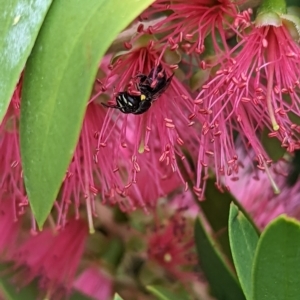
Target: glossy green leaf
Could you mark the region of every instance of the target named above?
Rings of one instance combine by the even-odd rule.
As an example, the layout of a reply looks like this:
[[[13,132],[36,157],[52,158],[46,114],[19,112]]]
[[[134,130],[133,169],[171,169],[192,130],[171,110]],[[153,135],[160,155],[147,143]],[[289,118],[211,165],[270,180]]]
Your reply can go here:
[[[216,299],[229,300],[244,300],[245,297],[241,288],[238,283],[237,279],[233,273],[228,267],[223,258],[221,254],[216,247],[215,243],[209,236],[206,232],[199,218],[195,223],[195,241],[200,264],[201,267],[210,285],[212,292]]]
[[[111,43],[118,33],[126,26],[144,9],[154,0],[109,0],[91,0],[87,1],[75,0],[56,0],[50,8],[26,67],[23,88],[21,114],[21,151],[24,173],[24,178],[30,204],[40,229],[51,209],[57,195],[77,142],[87,102],[90,95],[100,60]]]
[[[253,300],[298,300],[300,296],[300,286],[299,282],[300,266],[300,223],[290,218],[289,218],[283,216],[278,218],[269,224],[262,234],[258,243],[254,261],[253,271]]]
[[[232,262],[232,257],[230,249],[228,231],[228,224],[229,210],[230,204],[234,198],[231,194],[227,192],[221,193],[216,187],[214,183],[214,179],[208,179],[206,187],[205,196],[206,200],[199,203],[203,212],[205,216],[215,233],[224,253]]]
[[[222,249],[222,251],[233,264],[233,262],[229,243],[228,228],[229,208],[231,202],[235,203],[238,207],[243,213],[255,229],[259,232],[250,216],[249,215],[242,206],[233,195],[226,191],[222,192],[215,187],[215,178],[209,178],[206,182],[205,197],[205,201],[199,201],[196,195],[194,194],[195,201],[200,206],[203,213],[206,219],[209,223],[214,232],[214,235]],[[193,191],[193,183],[195,179],[191,179],[189,173],[179,157],[177,157],[177,161],[180,171],[188,185],[191,191]],[[192,157],[187,150],[184,150],[185,157],[193,173],[196,173],[196,171],[193,158]]]
[[[33,46],[42,23],[49,8],[52,0],[42,0],[38,1],[32,0],[0,0],[0,5],[1,9],[0,14],[0,53],[1,51],[0,60],[0,122],[1,122],[5,114],[18,80]]]
[[[216,187],[212,178],[211,178],[206,181],[205,197],[205,201],[199,201],[196,195],[194,194],[194,198],[196,203],[201,207],[201,209],[214,232],[217,239],[223,251],[229,259],[233,262],[232,258],[229,244],[228,229],[228,225],[229,207],[231,202],[235,200],[233,196],[229,192],[221,193]],[[194,182],[195,178],[191,180],[189,173],[186,168],[182,162],[180,157],[178,155],[177,161],[180,171],[184,179],[188,184],[190,190],[193,191]],[[185,156],[190,168],[195,175],[196,169],[194,164],[194,160],[188,151],[184,149]]]
[[[124,300],[117,294],[115,294],[114,299],[115,300]]]
[[[243,213],[239,211],[237,206],[232,203],[230,207],[229,222],[229,236],[231,249],[234,262],[235,268],[237,272],[240,283],[242,287],[247,300],[252,300],[252,267],[254,259],[255,252],[259,237],[258,233],[255,229],[243,214]]]
[[[152,294],[157,297],[158,300],[188,300],[190,299],[188,295],[180,293],[180,295],[170,291],[166,288],[162,286],[156,286],[152,285],[146,287],[148,291]]]
[[[208,179],[206,187],[205,196],[206,200],[199,203],[204,214],[209,223],[214,231],[219,243],[221,246],[223,251],[232,262],[232,256],[229,243],[228,227],[228,223],[230,204],[233,202],[241,210],[252,225],[258,230],[255,226],[253,221],[241,205],[235,198],[233,195],[226,191],[220,192],[216,187],[214,183],[214,179]]]

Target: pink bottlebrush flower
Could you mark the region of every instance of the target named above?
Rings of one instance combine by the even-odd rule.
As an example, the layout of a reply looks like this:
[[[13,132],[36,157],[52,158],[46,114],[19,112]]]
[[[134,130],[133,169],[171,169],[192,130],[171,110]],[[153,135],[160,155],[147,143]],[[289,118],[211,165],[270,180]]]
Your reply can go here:
[[[14,203],[10,198],[6,198],[6,199],[2,197],[0,204],[0,233],[1,231],[0,238],[0,256],[2,261],[6,259],[6,256],[10,254],[11,249],[15,247],[16,240],[20,230],[21,224],[20,220],[15,220]]]
[[[184,216],[187,216],[193,219],[196,218],[199,213],[200,209],[200,205],[196,202],[192,191],[189,188],[189,190],[176,194],[175,195],[172,199],[172,200],[168,202],[168,206],[173,210],[184,212]]]
[[[124,148],[118,144],[120,131],[115,127],[113,122],[107,123],[110,127],[114,129],[110,134],[110,139],[103,144],[98,148],[97,144],[99,135],[98,126],[104,121],[105,115],[105,108],[93,102],[88,105],[82,129],[77,147],[62,186],[60,194],[56,204],[58,212],[57,226],[65,225],[71,202],[75,204],[76,216],[79,216],[79,208],[82,203],[86,204],[90,230],[93,233],[93,215],[96,215],[95,200],[99,195],[103,204],[118,205],[122,211],[126,212],[134,210],[138,207],[144,208],[145,212],[150,207],[155,206],[157,199],[178,186],[179,181],[174,178],[169,179],[167,174],[158,166],[159,162],[158,159],[152,164],[144,159],[140,161],[139,182],[131,183],[130,178],[132,164],[132,160],[129,150],[130,143]],[[147,154],[151,158],[154,152]]]
[[[245,35],[232,51],[233,55],[236,50],[240,50],[225,67],[217,71],[213,79],[205,85],[205,90],[201,91],[197,98],[202,100],[206,108],[209,112],[215,105],[229,109],[227,119],[232,115],[237,116],[240,105],[245,104],[246,116],[250,122],[259,116],[261,124],[267,125],[273,131],[269,136],[276,137],[282,141],[282,146],[291,151],[300,146],[298,140],[300,128],[291,121],[287,114],[290,112],[298,116],[300,115],[299,105],[300,100],[298,95],[299,89],[300,46],[293,39],[289,31],[284,25],[279,17],[275,18],[277,25],[259,25],[263,22],[264,14],[261,14],[256,21],[256,26],[252,26],[250,33]],[[244,133],[249,136],[256,133]]]
[[[187,222],[189,221],[184,216],[182,212],[176,211],[174,215],[163,223],[161,221],[157,221],[157,225],[148,237],[148,255],[149,259],[155,262],[173,276],[181,281],[186,283],[188,280],[195,279],[195,275],[189,269],[194,265],[194,257],[193,248],[194,244],[193,235],[193,226]]]
[[[128,178],[132,171],[132,158],[126,148],[120,147],[118,141],[120,133],[118,127],[110,133],[111,139],[106,146],[101,148],[101,155],[97,154],[99,150],[98,140],[99,136],[99,125],[105,121],[106,109],[99,104],[91,103],[88,106],[82,129],[73,159],[68,169],[55,205],[58,212],[56,221],[58,228],[66,224],[71,204],[74,203],[76,217],[79,217],[79,207],[85,203],[91,233],[94,231],[92,217],[96,215],[95,208],[95,200],[99,195],[103,203],[108,203],[112,205],[118,204],[123,211],[130,211],[140,207],[153,207],[158,197],[163,195],[178,185],[178,180],[168,179],[168,175],[157,167],[155,170],[151,169],[154,165],[149,164],[146,160],[141,162],[141,185],[135,184],[129,191]],[[20,100],[19,96],[22,85],[18,85],[8,111],[0,127],[0,135],[2,135],[2,141],[0,145],[0,160],[2,175],[0,183],[2,199],[7,198],[12,199],[4,204],[0,201],[0,208],[4,211],[11,209],[13,213],[13,220],[17,220],[19,215],[25,212],[24,208],[28,206],[28,202],[22,176],[22,167],[20,161],[19,136],[18,129]],[[172,186],[163,184],[159,181],[165,177],[165,182],[172,183]],[[106,121],[107,126],[114,128],[114,122]],[[32,230],[36,231],[34,219],[32,219]],[[122,189],[125,184],[128,188],[127,194]]]
[[[124,199],[119,193],[111,194],[112,189],[123,185],[123,179],[115,169],[121,168],[125,174],[130,172],[130,165],[126,164],[127,158],[126,153],[116,152],[115,143],[111,143],[102,148],[101,155],[97,155],[98,149],[97,144],[99,133],[98,128],[99,124],[102,124],[105,118],[105,110],[101,105],[94,103],[90,103],[87,108],[86,114],[77,146],[75,150],[74,156],[66,174],[57,203],[57,207],[59,212],[58,217],[57,224],[62,226],[66,222],[70,204],[74,202],[76,215],[79,216],[79,208],[82,203],[85,203],[89,222],[90,231],[93,232],[92,216],[96,215],[95,208],[95,198],[99,195],[104,203],[107,202],[111,204],[119,203],[122,208]],[[116,140],[118,136],[113,131],[112,136]],[[108,125],[113,126],[112,122]]]
[[[66,225],[70,204],[74,202],[76,216],[79,217],[79,206],[84,203],[86,206],[90,227],[90,231],[93,232],[92,216],[95,215],[94,201],[96,196],[99,194],[104,198],[112,186],[123,185],[123,180],[118,173],[114,172],[112,165],[117,165],[114,154],[116,149],[107,147],[102,152],[103,156],[100,156],[95,159],[95,155],[97,146],[99,122],[104,121],[105,115],[105,110],[101,105],[92,103],[88,106],[81,133],[74,157],[69,167],[67,172],[55,205],[58,210],[57,221],[57,227]],[[6,115],[0,126],[1,143],[0,144],[0,164],[1,168],[0,191],[0,210],[6,213],[9,208],[13,213],[12,220],[17,221],[18,217],[25,213],[25,208],[29,205],[22,176],[22,170],[19,143],[19,113],[20,103],[21,81],[16,89]],[[32,230],[36,231],[36,224],[32,216]],[[126,168],[126,164],[122,163],[121,167],[125,172]],[[3,204],[1,203],[7,198],[11,199]],[[116,198],[120,198],[117,194],[113,201],[116,202]],[[130,163],[127,168],[130,173]],[[127,156],[122,161],[127,161]]]
[[[60,298],[69,293],[79,264],[83,254],[85,242],[88,233],[86,223],[82,220],[77,220],[73,219],[59,232],[53,233],[51,229],[46,229],[40,233],[29,238],[12,253],[10,259],[14,264],[14,270],[16,270],[16,280],[24,285],[26,285],[37,278],[40,289],[46,293],[47,297],[54,299]]]
[[[7,210],[12,210],[12,221],[17,221],[18,217],[24,213],[25,209],[28,205],[28,202],[22,176],[22,170],[19,143],[19,134],[18,129],[21,87],[21,82],[17,85],[7,112],[0,126],[0,135],[1,139],[0,146],[0,168],[1,172],[0,187],[0,209],[6,213],[11,214]]]
[[[166,196],[169,193],[173,191],[180,186],[181,182],[179,178],[174,176],[160,166],[157,157],[158,156],[154,154],[152,158],[149,152],[149,162],[147,155],[145,158],[141,157],[140,167],[140,171],[138,175],[138,181],[129,188],[127,192],[129,197],[134,201],[135,207],[141,207],[147,213],[155,207],[156,207],[158,198]]]
[[[235,174],[233,179],[237,178],[238,167],[239,163],[235,148],[234,133],[238,133],[247,148],[254,151],[259,169],[264,169],[272,162],[269,158],[259,140],[257,133],[266,127],[273,132],[269,133],[269,138],[277,138],[282,142],[282,146],[291,152],[299,147],[299,135],[300,129],[298,125],[293,123],[289,117],[289,113],[300,116],[299,105],[299,67],[300,47],[293,39],[289,32],[279,18],[274,18],[279,24],[273,25],[261,24],[265,14],[260,14],[257,20],[256,26],[252,26],[250,32],[245,34],[238,44],[231,51],[233,57],[217,71],[208,83],[204,85],[195,102],[198,106],[194,109],[207,118],[202,130],[201,144],[205,147],[199,150],[198,169],[198,181],[195,187],[202,193],[200,186],[203,169],[210,166],[204,158],[207,153],[214,155],[218,187],[221,181],[217,176],[222,174],[228,175]],[[214,144],[209,147],[210,141]],[[230,167],[233,162],[234,166]]]
[[[210,33],[213,40],[213,44],[216,52],[223,52],[217,39],[217,35],[220,37],[222,45],[226,48],[227,42],[226,30],[230,29],[235,30],[233,22],[229,21],[235,19],[238,15],[237,6],[229,0],[218,0],[214,1],[208,0],[194,0],[190,1],[176,0],[167,3],[165,0],[157,0],[151,7],[150,11],[152,14],[161,12],[167,9],[171,12],[167,17],[148,28],[148,33],[167,33],[160,42],[168,44],[171,50],[174,50],[178,48],[180,44],[189,54],[193,52],[200,54],[205,50],[204,41],[205,39]]]
[[[105,273],[101,270],[96,267],[90,267],[81,273],[78,278],[74,281],[73,287],[78,290],[82,293],[85,294],[93,299],[100,300],[105,300],[110,299],[113,292],[113,281],[110,275]]]
[[[246,100],[240,102],[238,107],[234,108],[231,102],[224,104],[220,101],[216,101],[212,107],[208,108],[204,99],[210,100],[214,97],[218,97],[219,93],[223,92],[225,88],[214,89],[215,85],[213,81],[208,86],[204,86],[201,93],[202,97],[196,100],[198,113],[207,118],[202,127],[200,148],[198,153],[197,172],[197,178],[194,190],[200,200],[204,199],[204,195],[206,180],[209,176],[209,170],[211,169],[215,172],[216,180],[216,186],[222,191],[224,187],[229,189],[228,181],[234,180],[238,180],[239,167],[243,164],[243,160],[239,158],[236,147],[237,135],[242,142],[246,151],[254,152],[257,163],[257,167],[262,170],[268,167],[271,161],[268,156],[262,145],[259,137],[256,132],[263,129],[264,124],[263,117],[256,108],[252,106],[248,106]],[[211,96],[211,90],[219,91]],[[252,118],[248,117],[252,114]]]
[[[155,180],[158,184],[162,177],[168,177],[177,176],[184,183],[182,176],[177,163],[177,159],[184,159],[181,147],[187,140],[187,144],[191,140],[197,143],[198,137],[192,119],[194,117],[190,112],[193,108],[193,103],[189,94],[182,84],[174,77],[173,77],[167,90],[163,92],[159,98],[153,102],[150,108],[145,112],[139,115],[125,114],[117,109],[108,109],[105,121],[99,133],[98,146],[99,151],[98,155],[102,156],[102,151],[109,142],[113,142],[118,156],[125,152],[130,155],[131,171],[127,176],[127,180],[122,189],[123,193],[128,194],[126,190],[134,184],[139,185],[139,177],[141,173],[142,165],[147,165],[149,172],[148,178],[156,176]],[[120,92],[126,91],[133,94],[138,93],[135,89],[136,75],[142,73],[148,75],[152,69],[160,65],[165,70],[167,78],[171,77],[173,72],[171,68],[162,61],[161,53],[156,50],[154,41],[150,41],[147,46],[137,48],[120,57],[111,67],[111,73],[103,84],[102,90],[107,90],[111,87],[115,88],[114,98]],[[119,132],[118,145],[116,145],[116,139],[112,140],[111,133],[115,131]],[[115,98],[108,103],[115,103]],[[189,130],[189,135],[185,135],[187,130]],[[107,124],[114,123],[113,127]]]

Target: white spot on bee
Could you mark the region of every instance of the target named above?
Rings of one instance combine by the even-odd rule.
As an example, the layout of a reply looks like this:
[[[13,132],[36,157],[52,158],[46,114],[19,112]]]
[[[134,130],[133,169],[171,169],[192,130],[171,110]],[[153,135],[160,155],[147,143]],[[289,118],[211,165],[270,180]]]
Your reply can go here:
[[[122,107],[123,106],[121,101],[118,99],[117,98],[117,103],[119,107]]]
[[[129,107],[130,106],[132,106],[134,105],[130,102],[128,102]]]
[[[125,96],[123,95],[122,94],[122,98],[125,104],[129,103],[128,102]]]

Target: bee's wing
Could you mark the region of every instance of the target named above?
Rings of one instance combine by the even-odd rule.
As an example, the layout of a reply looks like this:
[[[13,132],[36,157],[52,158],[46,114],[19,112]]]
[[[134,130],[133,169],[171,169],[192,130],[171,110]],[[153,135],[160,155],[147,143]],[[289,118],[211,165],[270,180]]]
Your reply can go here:
[[[154,93],[152,97],[153,101],[159,98],[166,90],[169,86],[174,75],[174,72],[166,81],[164,85],[160,87],[156,88],[154,88],[153,93]]]

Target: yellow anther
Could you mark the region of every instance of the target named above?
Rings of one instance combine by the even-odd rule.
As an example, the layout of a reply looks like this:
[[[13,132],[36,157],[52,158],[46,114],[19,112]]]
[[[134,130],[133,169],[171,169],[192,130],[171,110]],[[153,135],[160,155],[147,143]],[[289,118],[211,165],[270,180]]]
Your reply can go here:
[[[164,261],[167,262],[171,262],[172,261],[172,257],[170,253],[166,253],[164,256]]]

